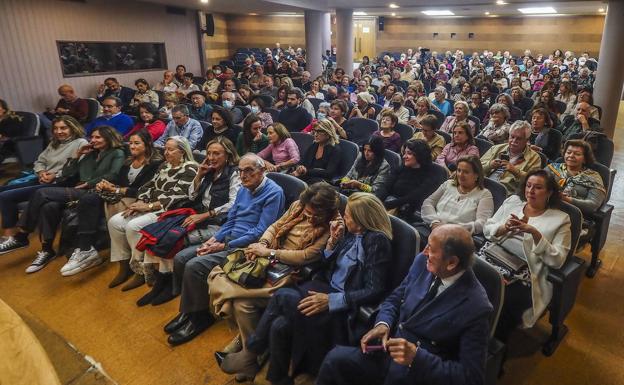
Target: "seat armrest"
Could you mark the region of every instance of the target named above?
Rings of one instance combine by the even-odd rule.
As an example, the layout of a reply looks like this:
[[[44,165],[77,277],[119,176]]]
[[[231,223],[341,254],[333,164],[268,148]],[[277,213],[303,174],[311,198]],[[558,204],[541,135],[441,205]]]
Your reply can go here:
[[[316,277],[319,272],[321,271],[322,267],[322,263],[318,262],[311,263],[303,266],[299,268],[297,274],[300,280],[307,281],[311,280]]]
[[[379,305],[374,306],[368,305],[363,305],[365,306],[360,306],[358,310],[358,315],[357,317],[359,322],[363,324],[371,324],[379,310]]]

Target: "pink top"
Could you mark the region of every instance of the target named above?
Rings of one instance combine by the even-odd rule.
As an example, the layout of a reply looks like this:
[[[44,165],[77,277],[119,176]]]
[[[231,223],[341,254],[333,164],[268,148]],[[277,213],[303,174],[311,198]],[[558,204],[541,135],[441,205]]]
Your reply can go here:
[[[445,167],[450,164],[455,164],[461,156],[472,155],[479,157],[479,152],[478,148],[474,145],[469,144],[465,147],[461,148],[457,146],[452,143],[448,143],[443,149],[441,154],[436,158],[435,162]]]
[[[300,153],[297,145],[292,138],[288,138],[276,145],[270,144],[256,155],[264,159],[271,157],[275,165],[283,163],[290,160],[294,160],[297,164],[300,159]]]

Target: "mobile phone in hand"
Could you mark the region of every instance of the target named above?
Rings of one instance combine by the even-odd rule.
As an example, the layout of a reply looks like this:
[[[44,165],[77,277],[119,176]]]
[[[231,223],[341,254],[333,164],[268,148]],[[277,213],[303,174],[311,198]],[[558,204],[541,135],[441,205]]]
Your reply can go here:
[[[383,345],[379,344],[380,345],[366,345],[365,348],[365,353],[372,353],[377,352],[385,350],[384,349]]]
[[[502,153],[499,155],[499,159],[502,160],[509,161],[510,159],[509,154],[507,153]]]

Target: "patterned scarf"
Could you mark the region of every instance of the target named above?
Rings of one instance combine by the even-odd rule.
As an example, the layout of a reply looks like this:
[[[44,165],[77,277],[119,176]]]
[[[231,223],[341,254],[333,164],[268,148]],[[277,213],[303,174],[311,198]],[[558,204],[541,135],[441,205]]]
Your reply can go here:
[[[298,224],[303,221],[308,220],[304,214],[304,206],[298,201],[294,203],[295,207],[291,210],[287,217],[279,220],[285,224],[277,229],[274,237],[269,247],[273,249],[279,249],[291,230]],[[311,245],[329,229],[329,222],[323,223],[315,227],[310,231],[305,232],[301,241],[301,249],[304,249]],[[338,212],[332,220],[338,219],[335,217],[341,218]]]

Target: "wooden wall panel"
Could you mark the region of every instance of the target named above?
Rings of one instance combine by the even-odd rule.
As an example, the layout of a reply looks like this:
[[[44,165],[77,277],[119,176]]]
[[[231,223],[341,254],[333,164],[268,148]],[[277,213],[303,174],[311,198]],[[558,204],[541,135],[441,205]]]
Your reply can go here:
[[[465,19],[461,18],[431,19],[416,18],[404,19],[386,18],[385,30],[377,33],[377,51],[403,51],[410,47],[415,48],[422,46],[441,52],[448,50],[462,49],[467,52],[488,50],[510,50],[514,54],[520,54],[527,48],[536,53],[550,53],[556,49],[569,50],[576,52],[587,51],[596,56],[599,51],[604,21],[604,16],[570,16],[566,17],[499,18],[485,18]],[[468,38],[469,32],[476,34],[473,39]],[[452,32],[458,34],[453,38],[449,37]],[[439,33],[438,37],[433,37],[434,32]]]
[[[55,40],[165,42],[168,66],[173,69],[178,64],[185,64],[189,72],[198,73],[200,69],[195,13],[188,10],[185,16],[166,14],[164,6],[150,3],[116,0],[90,0],[86,3],[52,0],[1,0],[0,29],[2,52],[0,56],[0,98],[6,99],[13,109],[20,110],[41,111],[47,106],[54,106],[58,98],[56,91],[59,85],[65,83],[73,85],[80,96],[94,97],[96,87],[107,75],[63,78]],[[126,85],[133,87],[136,78],[144,78],[153,84],[162,78],[162,71],[147,71],[112,75]]]
[[[224,14],[213,14],[213,17],[215,25],[215,31],[214,36],[204,36],[205,51],[206,63],[208,67],[217,64],[222,60],[230,59],[231,55],[229,48],[229,36],[227,26],[229,25]]]
[[[226,18],[229,44],[229,48],[231,53],[235,52],[237,48],[257,48],[275,47],[275,43],[279,42],[284,49],[290,45],[294,47],[305,47],[305,29],[303,17],[256,16],[238,15],[228,15]]]

